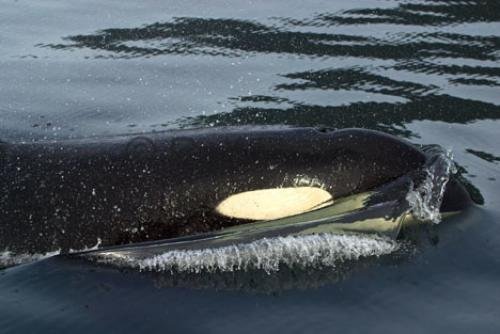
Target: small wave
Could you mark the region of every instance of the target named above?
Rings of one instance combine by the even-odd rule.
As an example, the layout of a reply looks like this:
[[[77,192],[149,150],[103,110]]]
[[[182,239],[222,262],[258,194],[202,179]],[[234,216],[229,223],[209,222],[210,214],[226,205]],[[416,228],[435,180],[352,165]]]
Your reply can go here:
[[[51,252],[30,254],[28,253],[17,254],[10,251],[6,250],[0,253],[0,268],[4,268],[19,265],[37,261],[60,254],[60,250],[56,250]]]
[[[43,253],[17,253],[7,250],[0,252],[0,269],[38,261],[54,256],[58,255],[62,253],[61,249],[60,249],[49,252]],[[101,239],[98,239],[96,245],[89,247],[85,247],[82,249],[77,250],[73,249],[69,249],[68,253],[76,253],[86,251],[97,250],[101,243]]]
[[[398,243],[390,239],[374,236],[325,234],[266,238],[245,244],[238,244],[219,248],[195,250],[176,250],[146,258],[137,258],[109,252],[92,255],[98,262],[126,267],[137,268],[146,271],[192,272],[191,273],[261,269],[269,273],[279,270],[281,263],[290,267],[296,266],[303,267],[334,267],[337,263],[349,260],[356,260],[362,257],[379,256],[391,253],[399,248]]]
[[[422,221],[430,221],[437,224],[441,221],[440,209],[446,186],[452,174],[456,173],[456,168],[451,151],[447,151],[438,146],[427,147],[426,152],[430,157],[426,166],[423,170],[425,177],[422,183],[416,187],[412,186],[406,197],[406,199],[410,206],[412,214],[418,219]]]

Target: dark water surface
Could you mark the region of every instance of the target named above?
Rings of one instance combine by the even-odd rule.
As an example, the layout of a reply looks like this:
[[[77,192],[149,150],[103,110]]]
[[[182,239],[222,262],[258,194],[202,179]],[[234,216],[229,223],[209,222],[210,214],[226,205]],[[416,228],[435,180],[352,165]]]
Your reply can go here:
[[[416,246],[409,252],[350,264],[338,269],[296,271],[287,269],[272,275],[257,272],[224,274],[214,277],[162,277],[152,274],[101,268],[62,257],[0,271],[0,332],[167,332],[286,333],[379,332],[499,333],[500,321],[500,0],[450,1],[210,1],[210,5],[194,1],[119,1],[0,1],[0,139],[7,141],[78,138],[218,125],[281,124],[296,126],[360,127],[381,130],[420,144],[437,144],[453,151],[459,170],[479,205],[465,214],[427,230],[413,231]]]

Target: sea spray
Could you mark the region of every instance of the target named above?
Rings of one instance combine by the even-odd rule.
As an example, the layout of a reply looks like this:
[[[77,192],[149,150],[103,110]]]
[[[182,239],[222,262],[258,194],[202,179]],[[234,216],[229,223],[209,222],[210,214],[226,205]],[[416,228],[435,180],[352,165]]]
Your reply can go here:
[[[424,175],[423,181],[417,186],[412,186],[406,197],[411,209],[412,214],[418,219],[422,221],[430,221],[434,223],[439,223],[441,219],[440,209],[446,187],[451,175],[456,173],[456,168],[451,150],[446,151],[441,147],[432,145],[426,148],[425,152],[429,155],[429,159],[423,171]]]
[[[23,264],[42,260],[46,258],[54,256],[60,254],[60,250],[56,250],[51,252],[43,253],[37,253],[33,254],[25,253],[17,254],[8,250],[4,250],[3,252],[0,252],[0,268],[4,268]]]
[[[98,262],[139,269],[145,271],[192,272],[192,273],[257,269],[264,270],[268,273],[279,270],[280,265],[307,267],[334,267],[337,263],[349,260],[356,260],[362,257],[377,256],[388,254],[398,249],[399,245],[395,240],[375,236],[325,234],[265,238],[246,244],[237,244],[218,248],[195,250],[175,250],[145,258],[128,257],[123,255],[115,256],[112,252],[94,256]]]
[[[25,264],[38,261],[54,256],[61,254],[62,252],[60,249],[49,252],[43,253],[16,253],[9,250],[5,250],[0,253],[0,268],[4,268],[18,265]],[[86,251],[97,250],[102,242],[99,237],[95,245],[91,247],[85,247],[82,249],[71,249],[66,253],[77,253]]]

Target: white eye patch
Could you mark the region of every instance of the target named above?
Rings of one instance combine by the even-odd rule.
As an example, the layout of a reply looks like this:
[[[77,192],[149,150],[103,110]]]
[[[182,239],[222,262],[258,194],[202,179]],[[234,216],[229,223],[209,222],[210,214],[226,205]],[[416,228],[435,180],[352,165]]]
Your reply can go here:
[[[257,220],[270,220],[282,218],[306,212],[333,203],[333,198],[331,194],[323,189],[315,187],[291,187],[287,188],[278,188],[262,189],[244,192],[229,196],[218,204],[215,211],[224,216],[240,219]]]

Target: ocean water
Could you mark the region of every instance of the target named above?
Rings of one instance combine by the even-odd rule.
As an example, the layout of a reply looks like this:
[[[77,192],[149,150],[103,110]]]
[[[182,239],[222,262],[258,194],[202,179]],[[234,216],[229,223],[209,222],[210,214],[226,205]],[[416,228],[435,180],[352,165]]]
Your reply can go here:
[[[333,266],[293,267],[283,266],[272,272],[256,269],[197,274],[131,270],[98,265],[66,255],[0,270],[0,333],[57,332],[113,332],[321,333],[325,332],[496,333],[500,331],[500,126],[500,2],[495,0],[455,1],[245,1],[85,1],[0,1],[0,140],[12,142],[93,137],[223,125],[287,125],[294,126],[359,127],[384,131],[417,144],[438,145],[452,152],[457,169],[476,203],[470,210],[438,224],[405,229],[397,246],[385,241],[350,240],[337,250],[355,249],[361,256],[339,252],[345,260]],[[0,257],[12,265],[26,261],[3,252]],[[293,252],[298,244],[278,249]],[[325,248],[325,244],[313,239],[312,244]]]

